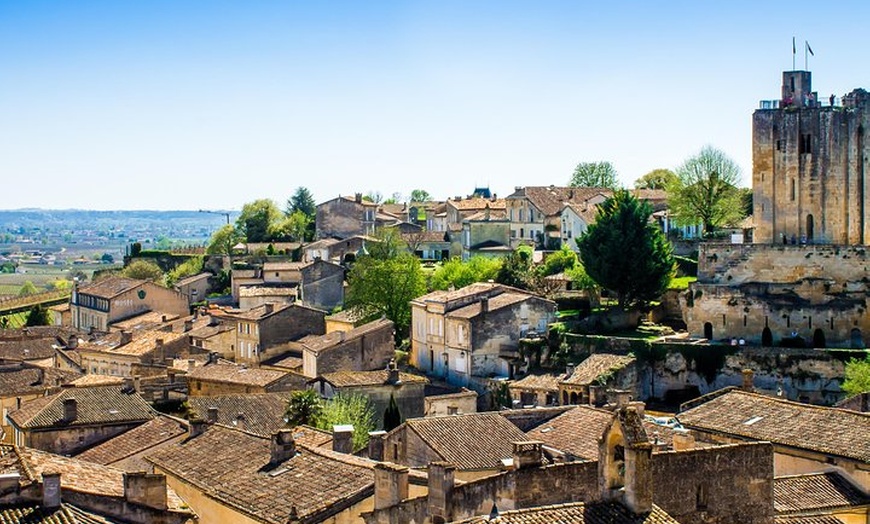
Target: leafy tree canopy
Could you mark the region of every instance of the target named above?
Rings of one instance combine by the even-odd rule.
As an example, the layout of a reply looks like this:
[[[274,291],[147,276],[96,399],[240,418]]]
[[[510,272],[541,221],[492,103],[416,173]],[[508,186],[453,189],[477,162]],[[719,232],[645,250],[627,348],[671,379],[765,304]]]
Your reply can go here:
[[[24,283],[20,289],[19,288],[18,296],[21,297],[27,296],[35,294],[39,292],[38,288],[34,285],[32,281],[28,280],[24,282]]]
[[[506,256],[503,260],[495,279],[498,283],[522,289],[530,289],[530,277],[533,260],[533,249],[529,246],[520,246]]]
[[[411,191],[410,198],[410,202],[427,202],[432,200],[431,196],[426,190],[420,189],[415,189]]]
[[[49,311],[40,304],[36,304],[29,311],[25,325],[28,326],[45,326],[50,324]]]
[[[847,363],[845,371],[845,380],[842,385],[842,390],[850,395],[854,395],[865,392],[870,392],[870,354],[864,360],[852,359]]]
[[[366,396],[354,394],[347,395],[339,394],[332,399],[325,402],[321,415],[317,417],[316,427],[332,432],[334,425],[353,425],[353,449],[357,450],[367,446],[369,439],[369,433],[375,429],[374,409]]]
[[[300,186],[288,200],[287,204],[286,215],[291,215],[297,212],[301,212],[310,219],[313,220],[316,214],[316,204],[313,196],[309,189]]]
[[[615,189],[618,187],[618,176],[616,170],[610,162],[604,161],[600,162],[581,162],[577,164],[570,180],[569,186],[576,187],[601,187]]]
[[[128,278],[144,280],[151,280],[160,285],[164,285],[164,273],[158,265],[151,260],[138,259],[133,261],[126,267],[122,270],[121,274]]]
[[[236,222],[236,230],[249,242],[267,242],[271,240],[269,233],[274,224],[280,219],[282,215],[275,202],[269,199],[259,199],[245,204]]]
[[[648,204],[639,201],[627,191],[621,189],[600,205],[597,219],[577,241],[583,266],[590,277],[602,287],[615,293],[618,298],[619,306],[624,308],[645,303],[658,297],[666,290],[675,271],[675,264],[671,246],[660,229],[649,221],[652,211]]]
[[[169,272],[166,277],[167,286],[174,286],[177,281],[187,277],[199,274],[203,271],[204,261],[204,257],[200,256],[193,256]]]
[[[677,175],[672,171],[668,169],[655,169],[637,179],[634,184],[636,189],[652,189],[665,190],[676,181]]]
[[[479,256],[474,256],[464,263],[460,258],[456,257],[444,262],[432,275],[430,279],[430,288],[434,290],[446,290],[453,286],[456,290],[476,282],[485,282],[491,279],[495,279],[501,266],[501,260]]]
[[[323,411],[323,407],[321,399],[318,393],[314,390],[310,389],[293,391],[288,401],[285,412],[285,419],[289,427],[304,425],[315,426]]]
[[[539,269],[542,276],[547,276],[562,273],[572,269],[578,264],[578,259],[577,254],[566,245],[562,245],[560,249],[546,257]]]
[[[226,255],[231,254],[232,249],[241,239],[234,225],[230,224],[226,224],[213,233],[206,249],[206,254],[213,254]]]
[[[740,192],[737,187],[741,177],[740,167],[722,151],[706,145],[698,154],[688,159],[676,169],[677,178],[672,185],[668,187],[668,203],[672,214],[680,225],[702,224],[706,235],[723,226],[736,224],[745,216],[743,212],[744,206]]]
[[[294,211],[293,213],[282,218],[270,225],[269,238],[273,240],[283,240],[300,242],[305,240],[306,233],[312,220],[310,217],[301,211]]]

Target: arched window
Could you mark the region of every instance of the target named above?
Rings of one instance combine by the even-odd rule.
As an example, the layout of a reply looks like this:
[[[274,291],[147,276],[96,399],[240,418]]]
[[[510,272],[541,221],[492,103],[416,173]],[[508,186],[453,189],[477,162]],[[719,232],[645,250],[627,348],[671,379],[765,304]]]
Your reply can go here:
[[[826,341],[823,329],[818,328],[814,331],[813,338],[813,348],[826,348]]]
[[[713,328],[712,323],[708,322],[707,321],[704,325],[704,338],[711,340],[713,339]]]
[[[808,214],[806,218],[806,236],[808,242],[812,242],[814,237],[814,219],[812,214]]]
[[[766,326],[763,330],[762,335],[762,346],[769,347],[773,345],[772,333],[769,327]]]

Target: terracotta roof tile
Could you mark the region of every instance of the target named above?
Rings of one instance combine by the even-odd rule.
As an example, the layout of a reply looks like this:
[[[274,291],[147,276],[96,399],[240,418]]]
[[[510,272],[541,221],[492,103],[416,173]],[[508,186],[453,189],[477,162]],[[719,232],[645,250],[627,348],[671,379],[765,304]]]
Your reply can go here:
[[[512,389],[519,389],[534,390],[552,392],[558,392],[559,384],[565,377],[565,373],[561,374],[531,374],[513,382],[508,387]]]
[[[217,422],[229,426],[233,426],[237,417],[240,413],[245,415],[245,430],[252,433],[263,436],[269,436],[279,429],[286,427],[283,417],[286,409],[288,395],[274,393],[239,395],[226,395],[203,397],[190,397],[187,402],[192,416],[207,419],[209,407],[215,407],[219,410]]]
[[[442,459],[455,465],[459,469],[469,470],[482,469],[491,469],[500,467],[502,459],[511,458],[513,451],[512,443],[528,440],[525,434],[511,422],[496,412],[486,412],[461,415],[453,415],[410,419],[405,422],[409,430],[413,431],[435,451]]]
[[[0,398],[4,397],[21,396],[36,394],[56,388],[62,384],[66,384],[81,376],[78,372],[62,370],[55,368],[43,368],[21,363],[0,364]]]
[[[140,286],[147,281],[122,277],[108,277],[93,283],[78,287],[78,292],[95,296],[109,299]]]
[[[861,490],[835,471],[827,472],[785,476],[774,478],[774,508],[777,514],[785,514],[808,511],[831,510],[870,505],[870,497]]]
[[[250,368],[238,365],[217,363],[209,365],[195,367],[188,375],[188,380],[196,380],[220,382],[265,387],[285,377],[288,374],[282,371],[259,368]]]
[[[502,512],[496,517],[482,516],[454,522],[454,524],[612,524],[680,524],[676,520],[660,508],[654,505],[651,512],[642,514],[635,514],[619,503],[587,503],[579,502],[556,505],[536,507]]]
[[[61,425],[69,426],[113,423],[150,420],[154,415],[153,411],[139,394],[122,392],[122,388],[115,386],[104,386],[104,387],[70,388],[52,396],[40,398],[24,404],[21,409],[9,413],[8,418],[20,428],[43,428]],[[63,401],[68,398],[75,398],[77,402],[77,418],[68,424],[62,422],[64,410]]]
[[[537,440],[542,442],[546,445],[585,460],[597,460],[599,453],[598,439],[600,439],[606,427],[612,422],[614,417],[613,413],[589,406],[576,406],[576,407],[540,425],[526,433],[528,440]]]
[[[575,367],[573,374],[561,383],[573,385],[589,385],[594,383],[598,378],[622,369],[635,362],[635,358],[631,356],[619,355],[604,353],[596,353],[591,355]]]
[[[39,360],[53,357],[57,354],[54,346],[58,345],[57,339],[53,337],[21,340],[8,340],[4,341],[0,340],[0,359],[5,360]]]
[[[505,292],[487,299],[488,309],[490,312],[515,305],[528,300],[546,300],[532,295],[520,293],[509,292]],[[482,306],[480,301],[476,301],[463,307],[452,310],[446,314],[447,317],[468,319],[478,317],[482,312]]]
[[[8,329],[0,330],[0,341],[8,341],[34,339],[49,338],[67,340],[69,336],[81,334],[74,328],[59,326],[32,326],[15,329]]]
[[[89,512],[66,503],[57,508],[47,509],[35,502],[22,505],[5,506],[0,509],[0,524],[112,524],[120,522]]]
[[[211,273],[205,272],[186,277],[175,282],[175,286],[179,287],[193,283],[194,283],[203,279],[206,279],[212,276]]]
[[[167,323],[179,319],[179,315],[163,313],[158,311],[149,311],[111,324],[111,327],[120,330],[151,330],[163,326]]]
[[[548,216],[559,214],[565,203],[571,202],[581,204],[600,195],[606,198],[612,195],[612,190],[607,188],[587,187],[530,186],[517,191],[507,198],[512,199],[524,197],[541,212]]]
[[[140,356],[144,356],[157,349],[159,340],[162,344],[168,345],[188,336],[186,333],[173,333],[164,331],[148,330],[137,331],[132,332],[132,340],[128,343],[124,344],[120,344],[120,338],[114,337],[107,337],[103,339],[106,343],[87,343],[80,346],[80,350],[97,351],[117,355]]]
[[[379,385],[388,383],[389,373],[387,370],[376,370],[374,371],[341,371],[323,374],[311,381],[322,379],[336,387],[346,387],[369,386]],[[409,373],[399,372],[399,379],[401,383],[419,383],[423,384],[428,383],[428,379],[424,376]]]
[[[804,404],[733,389],[676,415],[681,424],[688,428],[737,436],[750,439],[769,441],[777,445],[781,445],[868,462],[870,458],[870,414]]]
[[[488,207],[494,210],[499,209],[504,210],[506,207],[506,203],[505,199],[501,198],[492,199],[479,197],[474,197],[470,198],[464,198],[460,200],[452,199],[448,199],[445,204],[449,207],[453,207],[461,211],[482,210]]]
[[[124,382],[124,377],[92,374],[86,374],[69,382],[69,385],[78,388],[84,387],[107,386],[122,386]]]
[[[331,349],[339,345],[379,330],[393,330],[393,322],[388,319],[379,319],[356,327],[349,331],[337,331],[333,332],[313,338],[307,338],[303,341],[301,341],[306,349],[317,353]]]
[[[204,433],[177,445],[166,447],[155,452],[147,459],[160,469],[166,471],[205,492],[209,497],[228,505],[262,522],[284,524],[294,505],[300,520],[318,522],[373,494],[374,483],[373,462],[348,455],[297,445],[297,455],[277,464],[270,464],[270,439],[218,426],[210,426]],[[231,450],[221,455],[221,460],[215,460],[215,450]]]
[[[815,515],[813,516],[776,516],[774,520],[775,524],[843,524],[843,521],[831,515]]]
[[[79,454],[75,458],[104,465],[110,465],[173,438],[187,433],[187,428],[185,424],[166,416],[159,416],[154,419],[106,441]]]

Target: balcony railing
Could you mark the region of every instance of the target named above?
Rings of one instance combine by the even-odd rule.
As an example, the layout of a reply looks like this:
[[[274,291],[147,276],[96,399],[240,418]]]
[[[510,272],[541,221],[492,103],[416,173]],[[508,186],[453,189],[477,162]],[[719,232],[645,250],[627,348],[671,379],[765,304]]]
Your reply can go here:
[[[790,107],[801,107],[798,101],[776,99],[774,100],[761,100],[759,103],[759,109],[765,110],[769,110]],[[837,107],[841,106],[841,99],[837,97],[829,97],[831,98],[815,100],[815,98],[804,100],[802,107]]]

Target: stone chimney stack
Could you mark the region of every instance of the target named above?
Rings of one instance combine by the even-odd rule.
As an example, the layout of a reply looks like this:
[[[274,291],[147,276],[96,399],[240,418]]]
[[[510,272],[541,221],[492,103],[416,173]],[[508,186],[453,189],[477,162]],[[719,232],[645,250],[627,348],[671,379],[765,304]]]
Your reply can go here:
[[[628,406],[631,399],[631,392],[623,390],[613,390],[613,394],[617,408],[623,408]]]
[[[168,508],[167,497],[167,490],[166,477],[162,474],[153,474],[142,472],[134,472],[132,473],[124,473],[123,477],[124,487],[124,497],[128,502],[159,510],[165,510]]]
[[[399,384],[399,371],[395,359],[391,359],[389,363],[387,368],[388,372],[388,378],[387,380],[388,384]]]
[[[484,314],[488,312],[489,308],[489,303],[488,305],[489,298],[487,297],[482,297],[480,300],[480,310],[481,314]]]
[[[42,491],[43,499],[42,504],[45,509],[53,509],[58,508],[61,504],[62,497],[61,494],[61,473],[57,472],[43,472],[42,477]]]
[[[691,449],[695,448],[695,438],[688,432],[684,433],[680,431],[675,431],[672,436],[673,448],[675,451],[679,451]]]
[[[429,464],[428,473],[428,513],[433,519],[439,516],[442,522],[448,522],[452,520],[452,498],[455,481],[455,466],[446,462],[433,462]]]
[[[215,424],[218,420],[219,411],[218,407],[212,406],[208,408],[207,413],[206,421],[210,424]]]
[[[386,431],[381,430],[379,431],[375,431],[369,432],[368,456],[371,460],[380,461],[384,461],[384,438],[387,433]]]
[[[184,322],[184,326],[183,330],[185,333],[191,331],[193,328],[193,321],[191,320],[185,320]]]
[[[238,413],[235,419],[235,426],[240,430],[245,431],[246,429],[246,418],[244,414],[245,413]]]
[[[296,455],[296,447],[294,437],[291,429],[281,429],[271,435],[270,456],[270,463],[277,464],[286,461]]]
[[[355,193],[354,198],[355,202],[358,203],[362,203],[362,193]]]
[[[189,421],[189,437],[192,438],[201,435],[205,430],[206,425],[204,420],[200,418],[196,418]]]
[[[742,369],[742,390],[748,392],[754,392],[754,371],[751,369]]]
[[[567,379],[571,377],[574,373],[575,369],[575,365],[572,363],[570,363],[566,365],[566,374],[565,378]]]
[[[396,465],[391,463],[381,462],[374,465],[375,483],[375,492],[374,509],[378,510],[391,507],[396,505],[403,500],[408,498],[408,484],[409,469],[408,467]]]
[[[63,415],[62,422],[67,424],[72,422],[77,419],[77,402],[74,397],[70,397],[63,400]]]
[[[353,453],[353,445],[352,440],[354,428],[352,425],[333,425],[333,451],[349,454]]]
[[[68,337],[67,348],[68,349],[77,349],[79,340],[77,335],[71,335]]]
[[[512,454],[513,462],[513,467],[517,470],[529,467],[537,467],[542,465],[543,461],[543,443],[539,441],[521,441],[512,443],[513,450]]]
[[[119,345],[122,346],[131,343],[133,338],[133,334],[132,331],[126,330],[121,331],[121,332]]]
[[[133,387],[136,392],[140,392],[141,390],[141,378],[139,375],[135,375],[132,377],[133,383]]]
[[[196,360],[194,359],[188,359],[187,362],[187,372],[189,373],[193,371],[195,369],[196,365]]]

